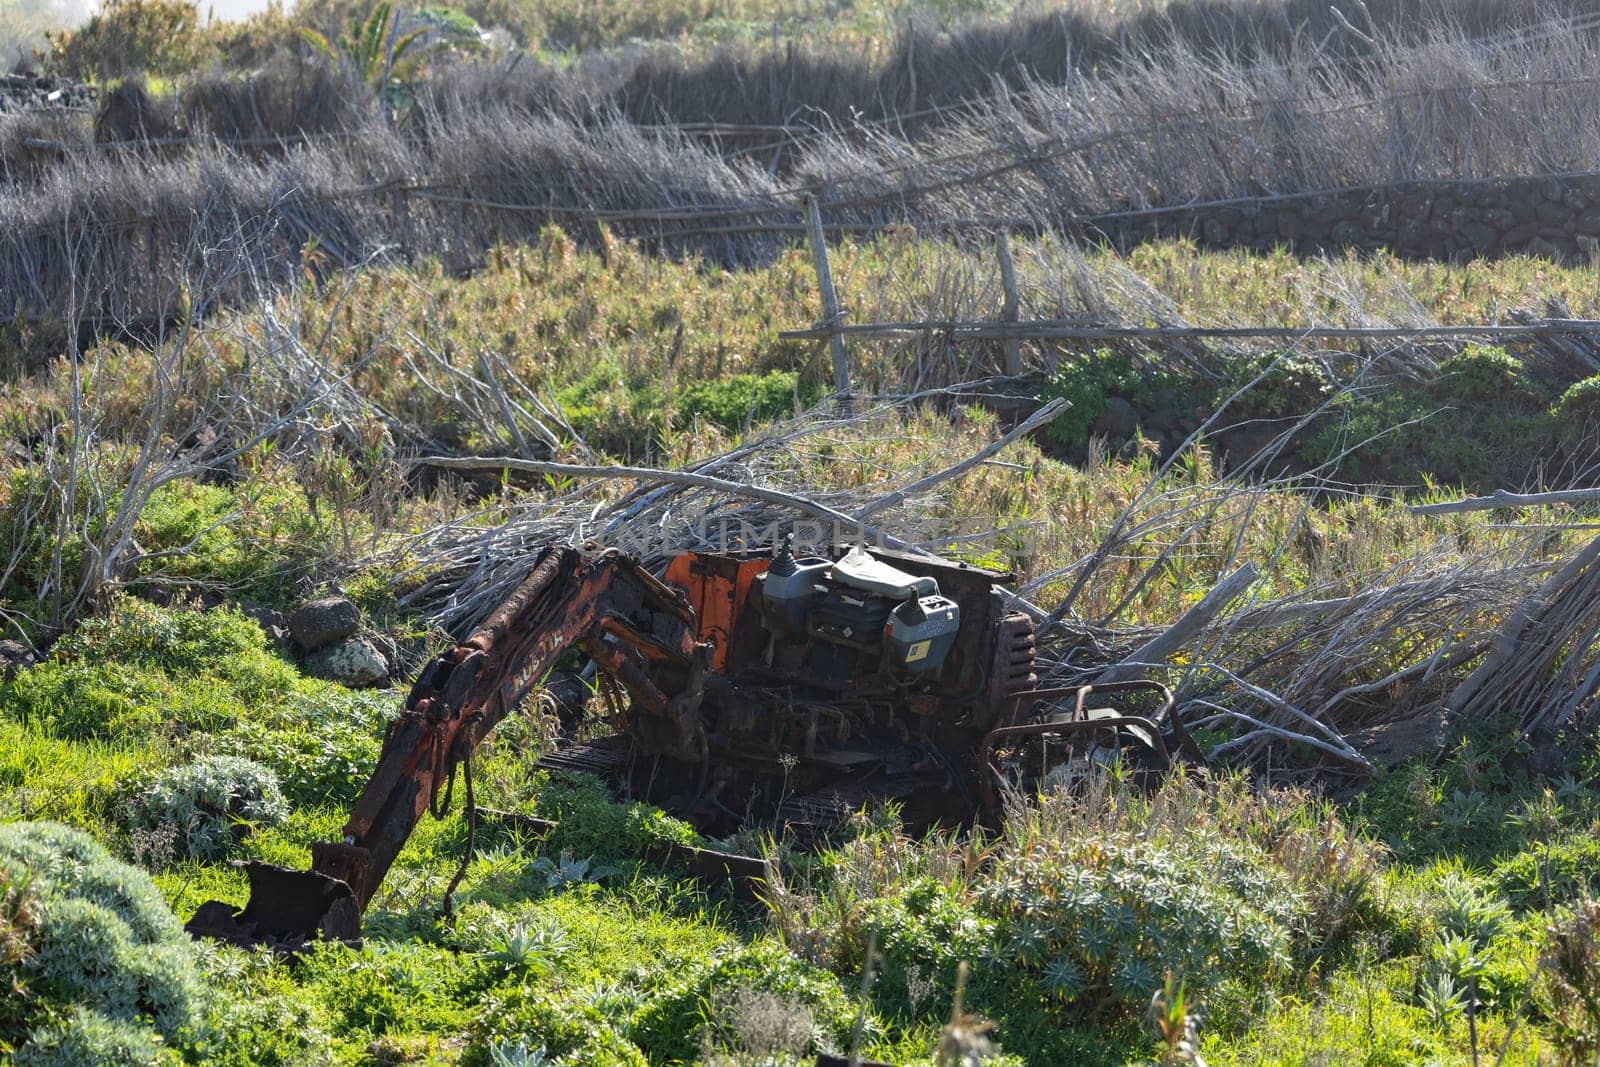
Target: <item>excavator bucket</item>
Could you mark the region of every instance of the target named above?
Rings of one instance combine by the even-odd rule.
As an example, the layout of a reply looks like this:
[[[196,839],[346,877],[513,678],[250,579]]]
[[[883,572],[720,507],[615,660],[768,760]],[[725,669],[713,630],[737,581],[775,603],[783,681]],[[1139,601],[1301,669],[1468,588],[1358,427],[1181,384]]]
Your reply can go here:
[[[264,946],[282,952],[300,952],[311,940],[322,939],[356,945],[360,942],[361,913],[349,884],[315,871],[293,869],[259,862],[242,863],[250,882],[250,896],[242,911],[224,902],[214,900],[203,903],[185,927],[193,937],[210,937],[244,947]]]

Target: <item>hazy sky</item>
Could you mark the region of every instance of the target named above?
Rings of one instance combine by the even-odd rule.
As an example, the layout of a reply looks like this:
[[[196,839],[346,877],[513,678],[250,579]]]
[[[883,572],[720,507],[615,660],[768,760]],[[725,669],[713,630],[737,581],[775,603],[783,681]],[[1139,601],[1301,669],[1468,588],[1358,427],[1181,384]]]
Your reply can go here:
[[[267,6],[266,0],[200,0],[199,5],[202,15],[209,9],[218,20],[236,20],[263,9]]]

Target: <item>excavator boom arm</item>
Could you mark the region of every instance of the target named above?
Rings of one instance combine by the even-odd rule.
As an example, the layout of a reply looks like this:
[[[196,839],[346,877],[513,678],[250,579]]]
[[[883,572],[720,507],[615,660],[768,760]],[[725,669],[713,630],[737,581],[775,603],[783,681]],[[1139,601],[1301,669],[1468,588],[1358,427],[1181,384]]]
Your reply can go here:
[[[311,871],[297,872],[259,864],[247,865],[253,892],[242,913],[217,900],[203,904],[189,924],[190,931],[238,942],[294,947],[314,936],[350,941],[359,936],[360,917],[417,824],[429,810],[441,816],[440,793],[447,797],[457,768],[570,648],[584,652],[625,689],[640,712],[674,717],[674,700],[651,681],[638,660],[678,663],[689,680],[707,653],[696,642],[695,616],[682,593],[658,581],[627,555],[557,546],[545,549],[524,581],[468,638],[437,655],[419,675],[399,716],[391,723],[376,768],[353,807],[340,841],[313,844]],[[692,715],[675,715],[678,731],[699,729]],[[680,737],[679,747],[693,746],[694,739]]]

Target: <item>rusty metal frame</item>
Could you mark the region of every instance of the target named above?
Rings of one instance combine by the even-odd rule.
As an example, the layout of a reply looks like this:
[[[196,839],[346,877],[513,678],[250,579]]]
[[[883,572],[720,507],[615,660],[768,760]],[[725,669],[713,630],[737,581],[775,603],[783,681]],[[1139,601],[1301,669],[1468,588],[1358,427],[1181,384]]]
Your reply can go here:
[[[1147,678],[1118,682],[1034,689],[1015,694],[1009,699],[1015,702],[1011,718],[1015,719],[1024,702],[1076,695],[1074,719],[1064,722],[1042,722],[998,727],[990,731],[980,743],[976,761],[980,774],[981,805],[986,818],[998,812],[1000,804],[995,782],[1003,780],[1003,775],[993,762],[993,753],[999,743],[1008,739],[1052,735],[1063,736],[1122,726],[1135,726],[1148,730],[1151,749],[1165,766],[1171,766],[1172,759],[1158,720],[1164,718],[1172,721],[1174,698],[1170,688]],[[1158,693],[1162,701],[1160,707],[1150,716],[1124,715],[1092,720],[1084,718],[1088,698],[1094,694],[1125,693],[1147,691]]]

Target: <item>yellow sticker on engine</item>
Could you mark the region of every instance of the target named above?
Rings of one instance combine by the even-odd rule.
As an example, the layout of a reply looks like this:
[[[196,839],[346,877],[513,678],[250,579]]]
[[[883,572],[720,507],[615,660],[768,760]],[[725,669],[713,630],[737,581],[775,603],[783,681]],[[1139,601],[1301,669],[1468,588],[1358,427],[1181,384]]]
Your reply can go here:
[[[931,641],[920,641],[910,645],[906,653],[905,662],[909,663],[918,661],[926,658],[930,649]]]

